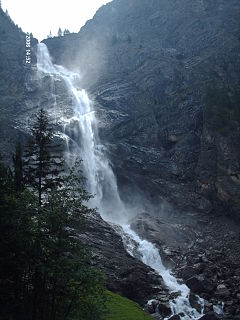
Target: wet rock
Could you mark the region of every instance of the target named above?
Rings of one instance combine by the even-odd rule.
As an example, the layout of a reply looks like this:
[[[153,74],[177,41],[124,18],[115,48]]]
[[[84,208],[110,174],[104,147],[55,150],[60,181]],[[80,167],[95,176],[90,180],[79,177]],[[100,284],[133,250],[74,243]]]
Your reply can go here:
[[[168,302],[170,298],[169,299],[169,294],[163,293],[159,293],[156,295],[156,299],[161,302],[165,302],[164,303]]]
[[[181,291],[177,291],[179,292],[174,292],[170,293],[169,298],[169,300],[171,300],[175,299],[181,295]]]
[[[84,231],[80,233],[80,238],[91,248],[93,255],[92,263],[100,268],[105,274],[107,278],[107,288],[129,298],[143,305],[149,300],[153,298],[156,294],[160,293],[164,296],[168,296],[168,291],[163,282],[161,277],[150,268],[134,258],[127,253],[124,247],[120,236],[111,225],[106,222],[97,214],[87,215],[87,222]]]
[[[153,317],[155,320],[164,320],[164,319],[161,315],[157,314],[154,314]]]
[[[172,312],[171,311],[171,307],[170,309],[169,303],[165,303],[161,302],[158,305],[158,310],[161,316],[162,315],[164,317],[170,316]]]
[[[206,300],[204,302],[204,312],[206,313],[213,312],[213,304]]]
[[[152,314],[156,311],[155,310],[152,304],[147,304],[146,306],[145,304],[144,311],[150,314]]]
[[[225,284],[220,284],[219,286],[218,284],[215,294],[216,296],[225,298],[225,299],[230,296],[230,292],[228,288],[227,288]]]
[[[195,294],[191,293],[190,294],[189,299],[190,305],[200,313],[201,313],[202,307],[200,301],[199,303],[199,299]]]
[[[144,310],[150,314],[154,314],[156,311],[157,306],[159,302],[157,300],[153,299],[151,300],[145,305]]]
[[[210,293],[214,291],[214,286],[209,280],[205,279],[202,275],[200,275],[192,277],[186,281],[187,286],[195,293],[197,294],[206,293]]]
[[[185,280],[186,280],[192,277],[197,274],[198,274],[198,269],[192,266],[186,266],[182,268],[178,270],[178,272],[181,278]]]
[[[196,274],[198,274],[202,273],[204,269],[204,268],[207,266],[202,263],[197,263],[193,265],[194,269],[196,270]]]
[[[213,312],[211,312],[204,315],[204,316],[199,319],[200,320],[220,320],[220,318]]]
[[[180,315],[174,315],[170,317],[169,320],[181,320],[181,319]]]

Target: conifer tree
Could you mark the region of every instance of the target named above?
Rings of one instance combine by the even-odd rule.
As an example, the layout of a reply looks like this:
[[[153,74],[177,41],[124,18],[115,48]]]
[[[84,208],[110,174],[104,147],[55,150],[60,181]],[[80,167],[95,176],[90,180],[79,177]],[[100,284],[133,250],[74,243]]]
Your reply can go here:
[[[19,141],[16,146],[15,153],[12,158],[14,167],[14,182],[16,191],[22,191],[23,189],[23,167],[22,150],[22,146]]]
[[[60,27],[58,30],[58,35],[60,38],[63,34],[62,30],[61,29]]]
[[[58,176],[62,169],[63,163],[62,161],[57,161],[56,157],[51,154],[50,149],[51,151],[55,148],[53,145],[53,136],[52,129],[50,125],[47,112],[42,109],[37,113],[36,120],[31,131],[32,131],[32,138],[29,142],[27,150],[25,155],[26,157],[26,168],[25,173],[27,182],[35,188],[37,189],[38,193],[39,204],[41,205],[44,192],[49,189],[61,184],[61,178]]]
[[[48,34],[47,38],[52,38],[52,32],[50,31],[49,36]]]
[[[80,239],[79,235],[83,230],[85,216],[94,212],[94,209],[89,209],[86,204],[91,196],[84,188],[84,180],[80,171],[67,173],[57,182],[56,178],[60,172],[56,165],[56,159],[50,151],[53,135],[46,112],[41,109],[38,113],[32,129],[32,138],[27,150],[27,160],[24,164],[27,179],[30,186],[22,182],[22,170],[23,166],[21,144],[17,144],[13,160],[13,174],[5,167],[0,158],[0,283],[0,319],[23,320],[72,320],[76,319],[93,320],[101,320],[104,311],[105,297],[104,278],[100,272],[91,266],[91,256],[90,252]],[[41,200],[44,194],[44,201]]]
[[[63,34],[65,35],[70,34],[70,31],[69,30],[65,28]]]

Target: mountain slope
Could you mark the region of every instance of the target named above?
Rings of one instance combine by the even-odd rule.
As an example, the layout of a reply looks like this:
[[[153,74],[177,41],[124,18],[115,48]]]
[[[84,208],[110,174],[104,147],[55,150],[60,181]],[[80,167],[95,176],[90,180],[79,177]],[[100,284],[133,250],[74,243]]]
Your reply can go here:
[[[25,64],[26,46],[26,36],[21,29],[17,27],[8,15],[0,8],[0,134],[1,152],[5,157],[7,154],[11,157],[10,151],[13,149],[15,141],[20,137],[20,133],[16,132],[14,128],[14,118],[18,116],[24,109],[25,100],[27,92],[26,87],[26,81],[31,72],[31,68]],[[32,38],[31,43],[32,47],[37,43],[36,39]],[[32,52],[32,62],[34,63],[36,60]]]
[[[225,1],[186,0],[178,1],[115,0],[99,9],[93,19],[87,22],[78,34],[45,40],[55,61],[82,72],[82,85],[87,88],[95,102],[99,118],[100,136],[107,146],[122,190],[132,190],[134,184],[138,192],[146,193],[151,202],[162,200],[166,200],[179,210],[197,210],[205,212],[222,212],[238,217],[240,203],[239,198],[240,169],[239,160],[239,74],[240,68],[239,21],[240,6],[237,0]],[[219,92],[224,92],[223,100],[229,101],[221,109],[227,109],[223,132],[217,128],[222,126],[222,116],[215,118],[214,110],[221,108],[218,99]],[[217,89],[210,94],[211,100],[207,93],[212,87]],[[126,192],[123,196],[127,200],[132,201],[132,194],[129,200]]]

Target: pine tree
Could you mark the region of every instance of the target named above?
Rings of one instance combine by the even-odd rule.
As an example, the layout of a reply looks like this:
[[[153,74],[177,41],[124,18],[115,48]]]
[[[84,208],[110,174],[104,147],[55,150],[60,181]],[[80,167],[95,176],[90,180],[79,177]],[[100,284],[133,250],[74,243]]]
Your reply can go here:
[[[38,113],[34,124],[32,130],[32,138],[29,142],[27,150],[25,154],[26,160],[26,167],[25,174],[27,182],[33,187],[37,189],[38,193],[39,204],[41,205],[44,192],[56,186],[61,184],[61,179],[59,174],[62,170],[63,165],[63,161],[59,160],[59,156],[54,156],[50,151],[57,147],[53,145],[53,136],[52,129],[50,126],[48,117],[47,112],[41,109]]]
[[[24,165],[30,187],[22,182],[22,170],[23,166],[21,144],[17,145],[13,160],[13,174],[5,167],[0,158],[0,277],[1,281],[0,292],[0,319],[25,320],[71,320],[75,319],[94,320],[102,319],[105,302],[104,276],[97,270],[91,266],[91,255],[89,250],[81,241],[79,235],[83,230],[85,216],[94,212],[94,209],[89,209],[86,205],[91,196],[84,188],[84,180],[76,164],[75,172],[66,173],[63,178],[56,182],[59,170],[56,166],[56,158],[50,153],[53,135],[46,112],[41,109],[38,113],[32,129],[32,138],[27,150],[27,160]],[[41,200],[44,194],[44,201]]]
[[[23,189],[23,167],[22,150],[22,146],[19,141],[16,146],[15,153],[12,158],[14,167],[14,179],[15,187],[16,191],[22,191]]]
[[[70,34],[70,31],[68,29],[64,29],[63,35],[64,34],[65,35]]]
[[[75,316],[80,319],[98,319],[104,307],[105,294],[104,293],[104,280],[101,274],[90,265],[91,256],[90,252],[87,248],[79,239],[78,233],[83,229],[83,218],[95,210],[87,208],[86,204],[91,196],[83,187],[84,181],[80,174],[74,174],[72,171],[64,180],[64,184],[61,189],[53,189],[49,195],[47,203],[42,207],[42,221],[44,221],[45,229],[49,235],[44,242],[42,252],[45,253],[44,261],[46,261],[45,269],[52,271],[44,276],[47,290],[43,293],[52,303],[48,310],[49,316],[47,319],[75,319]]]
[[[49,36],[48,34],[47,38],[52,38],[52,32],[50,31]]]
[[[0,162],[0,253],[0,273],[1,277],[0,296],[0,319],[24,319],[25,315],[27,317],[26,307],[30,301],[28,293],[31,285],[31,265],[32,229],[32,218],[36,212],[33,209],[31,197],[29,191],[21,192],[16,192],[13,176],[4,164]]]
[[[11,183],[11,177],[12,179],[9,168],[7,168],[4,164],[3,158],[1,154],[0,155],[0,206],[3,201],[4,195],[9,191]]]
[[[63,34],[62,30],[61,29],[60,27],[58,30],[58,35],[60,38]]]

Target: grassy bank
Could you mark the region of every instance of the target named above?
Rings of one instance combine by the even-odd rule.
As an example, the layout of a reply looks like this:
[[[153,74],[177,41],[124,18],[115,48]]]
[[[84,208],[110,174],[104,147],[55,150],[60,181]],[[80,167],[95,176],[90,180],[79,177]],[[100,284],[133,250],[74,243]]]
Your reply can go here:
[[[108,310],[108,314],[105,319],[106,320],[153,320],[153,318],[149,315],[142,311],[142,310],[138,304],[130,300],[112,292],[108,291],[107,295],[108,297],[107,306]]]

